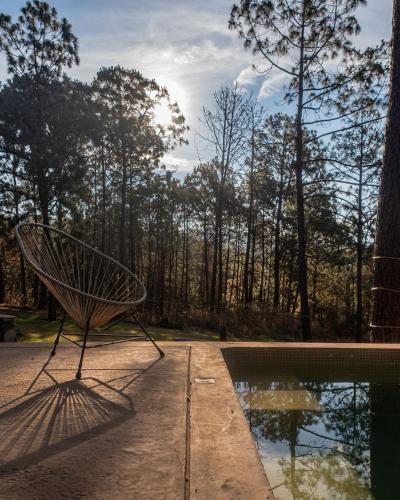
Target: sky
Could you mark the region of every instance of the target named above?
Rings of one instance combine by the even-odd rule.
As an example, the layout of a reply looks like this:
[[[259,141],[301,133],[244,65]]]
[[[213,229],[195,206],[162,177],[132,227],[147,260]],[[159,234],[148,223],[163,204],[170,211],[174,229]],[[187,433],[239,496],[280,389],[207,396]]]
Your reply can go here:
[[[178,170],[181,175],[192,170],[199,161],[207,161],[210,156],[199,136],[202,126],[200,120],[203,106],[212,107],[214,92],[220,87],[237,81],[245,88],[252,91],[268,112],[286,111],[281,101],[284,81],[279,73],[271,71],[266,78],[255,74],[251,67],[256,61],[251,52],[245,50],[236,33],[228,30],[228,21],[233,0],[54,0],[49,3],[56,8],[60,17],[67,17],[80,44],[80,65],[68,71],[69,76],[90,82],[100,67],[120,64],[125,67],[137,69],[147,78],[153,78],[159,83],[166,86],[173,100],[177,101],[190,127],[187,137],[190,145],[180,147],[167,155],[164,160],[168,167]],[[356,14],[362,29],[356,43],[361,47],[373,45],[381,40],[390,39],[392,0],[369,0],[367,6],[359,9]],[[0,0],[0,12],[16,17],[24,2],[17,0]],[[7,78],[4,58],[0,53],[0,82]]]

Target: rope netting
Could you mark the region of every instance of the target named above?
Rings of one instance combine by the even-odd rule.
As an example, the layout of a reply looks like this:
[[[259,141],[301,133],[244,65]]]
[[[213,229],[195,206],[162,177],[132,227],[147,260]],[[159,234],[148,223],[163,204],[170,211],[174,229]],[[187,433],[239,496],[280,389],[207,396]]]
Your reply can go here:
[[[371,288],[372,291],[383,291],[397,294],[400,293],[400,290],[387,287],[379,286],[380,285],[376,285]],[[400,325],[380,325],[374,324],[371,322],[369,326],[373,329],[400,329]],[[400,262],[400,258],[398,257],[386,256],[375,256],[374,255],[373,260],[377,261],[382,260],[389,260]]]
[[[23,255],[69,316],[83,329],[89,320],[89,328],[97,328],[102,326],[118,315],[128,310],[134,305],[143,302],[146,296],[145,288],[138,278],[129,270],[113,259],[92,248],[79,240],[64,232],[45,225],[30,223],[22,223],[17,226],[17,236]]]

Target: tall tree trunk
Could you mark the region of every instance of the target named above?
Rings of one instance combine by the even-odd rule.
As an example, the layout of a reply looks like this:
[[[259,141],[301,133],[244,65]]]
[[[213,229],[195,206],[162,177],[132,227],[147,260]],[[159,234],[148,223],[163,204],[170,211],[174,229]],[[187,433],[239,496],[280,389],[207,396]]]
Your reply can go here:
[[[168,310],[168,318],[171,314],[171,306],[173,295],[173,288],[172,281],[173,283],[174,263],[174,232],[173,219],[171,218],[169,233],[169,248],[168,279],[168,302],[167,306]]]
[[[97,248],[97,243],[98,221],[98,167],[98,162],[97,155],[95,155],[94,160],[93,188],[94,195],[93,204],[93,227],[92,246]]]
[[[189,261],[190,257],[189,252],[189,216],[187,216],[186,219],[186,225],[185,229],[186,235],[186,241],[185,262],[185,278],[184,299],[186,309],[188,307],[189,293]]]
[[[119,227],[119,238],[118,242],[119,250],[119,260],[121,264],[125,265],[125,253],[126,244],[125,237],[126,215],[126,202],[127,180],[127,174],[126,153],[123,145],[122,158],[122,173],[121,196],[121,205]]]
[[[20,253],[19,260],[20,267],[21,283],[21,306],[25,308],[27,301],[27,294],[26,279],[26,275],[25,262],[23,257]]]
[[[254,292],[255,270],[255,257],[256,235],[256,229],[257,228],[253,227],[252,235],[251,248],[250,269],[250,278],[248,296],[248,304],[252,305]]]
[[[303,172],[303,156],[304,152],[303,137],[302,114],[303,110],[304,76],[304,35],[305,19],[303,15],[301,43],[300,51],[299,86],[296,121],[296,136],[295,140],[296,156],[296,188],[297,210],[298,257],[299,295],[300,293],[300,311],[303,341],[311,341],[311,333],[309,309],[308,296],[307,269],[306,252],[306,242],[304,212]]]
[[[360,145],[361,147],[360,154],[359,173],[358,180],[357,219],[357,265],[356,288],[356,341],[359,342],[362,340],[363,314],[362,289],[363,240],[363,214],[362,205],[363,183],[363,155],[364,127],[362,126],[360,131],[361,133],[361,140]]]
[[[274,283],[273,306],[273,312],[277,313],[279,308],[280,294],[280,273],[281,251],[281,243],[280,238],[282,213],[283,193],[283,166],[281,166],[281,170],[280,177],[278,197],[275,225],[274,254]]]
[[[287,291],[287,303],[286,312],[291,312],[292,310],[293,303],[294,297],[293,289],[294,273],[294,258],[293,251],[290,251],[287,260],[288,268],[287,287],[286,285]]]
[[[247,224],[247,230],[246,249],[243,276],[243,294],[245,306],[247,308],[251,302],[250,291],[250,281],[251,281],[249,268],[250,264],[250,255],[253,232],[254,192],[254,156],[255,152],[254,135],[255,131],[253,126],[251,142],[251,154],[249,178],[249,204]]]
[[[102,194],[102,211],[101,234],[101,252],[105,252],[106,227],[106,174],[105,165],[104,150],[104,146],[102,143],[101,148],[101,172]]]
[[[25,308],[27,301],[26,275],[25,265],[25,261],[21,253],[19,253],[19,261],[21,281],[21,306]],[[13,160],[13,184],[15,192],[14,196],[16,225],[20,222],[19,209],[19,198],[16,192],[17,187],[16,170],[16,166]]]
[[[0,303],[4,303],[5,301],[5,282],[4,278],[3,259],[3,251],[0,245]]]
[[[182,236],[182,244],[181,261],[181,265],[180,286],[180,290],[179,301],[182,302],[184,285],[185,265],[186,237],[185,230],[186,224],[185,226],[186,213],[184,208],[183,211],[183,231],[181,232]]]
[[[259,291],[258,300],[261,304],[264,300],[264,290],[265,268],[266,263],[265,240],[265,227],[264,212],[262,213],[261,236],[261,273]]]
[[[268,310],[270,306],[271,286],[272,268],[272,258],[273,238],[271,237],[268,243],[268,267],[267,265],[268,272],[267,276],[266,289],[265,302],[267,305]]]
[[[135,235],[134,228],[135,230],[134,208],[132,188],[132,179],[130,182],[129,206],[129,256],[128,261],[131,269],[136,271],[136,262],[135,241]]]
[[[228,286],[229,278],[230,263],[231,247],[231,231],[229,231],[228,238],[226,245],[226,257],[225,262],[224,283],[223,300],[226,305],[227,299]],[[230,225],[230,220],[229,223]]]
[[[40,207],[42,216],[42,220],[44,225],[48,225],[50,224],[49,213],[49,201],[48,190],[49,188],[45,179],[42,179],[39,184],[38,189]]]
[[[50,225],[49,208],[49,191],[46,178],[42,174],[39,178],[38,192],[39,196],[39,200],[43,223],[45,225]],[[48,321],[52,321],[56,320],[56,308],[55,301],[51,293],[46,291],[42,282],[41,285],[41,292],[39,302],[39,307],[44,307],[47,301],[47,317]],[[42,170],[43,171],[42,167],[38,167]]]
[[[315,256],[313,269],[312,274],[312,311],[311,313],[313,321],[316,317],[317,305],[317,293],[318,277],[318,273],[319,255],[317,250],[317,255]]]
[[[237,271],[239,266],[240,250],[240,217],[238,217],[236,232],[234,251],[233,263],[232,276],[230,288],[229,299],[229,304],[231,306],[235,291],[237,297],[237,286],[239,277]]]
[[[218,252],[219,246],[218,242],[219,236],[219,228],[221,221],[220,222],[221,207],[220,209],[221,203],[220,191],[219,189],[216,204],[216,209],[214,230],[213,251],[212,272],[211,276],[210,295],[210,310],[213,311],[215,310],[216,299],[217,281],[218,259]]]
[[[203,300],[203,304],[209,304],[209,264],[208,259],[209,261],[208,250],[208,240],[207,219],[206,210],[204,210],[203,223],[203,265],[204,281]]]
[[[391,70],[391,76],[385,142],[378,209],[376,238],[375,243],[374,302],[372,316],[372,340],[377,341],[400,341],[400,294],[390,290],[399,290],[400,260],[400,161],[399,153],[400,149],[400,9],[400,0],[394,0],[393,7]]]
[[[218,278],[217,301],[217,307],[219,311],[222,305],[223,287],[223,236],[222,211],[221,213],[221,217],[219,225],[218,246]]]

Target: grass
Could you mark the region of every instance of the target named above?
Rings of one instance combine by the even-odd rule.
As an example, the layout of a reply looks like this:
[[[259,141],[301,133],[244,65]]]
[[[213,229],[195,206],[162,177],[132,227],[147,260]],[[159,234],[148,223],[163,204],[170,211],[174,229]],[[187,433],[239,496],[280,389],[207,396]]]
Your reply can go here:
[[[18,341],[27,342],[53,342],[58,332],[60,320],[54,321],[48,321],[43,314],[27,312],[21,312],[16,313],[17,317],[16,323],[19,334]],[[181,330],[155,327],[151,326],[147,329],[155,340],[177,340],[175,339],[190,340],[216,341],[220,339],[216,333],[208,331],[203,331],[199,329],[186,328]],[[117,336],[119,334],[131,334],[140,333],[140,329],[135,325],[128,323],[120,323],[109,330],[110,334]],[[67,319],[64,324],[64,332],[71,334],[78,333],[78,329],[72,321]],[[66,341],[62,338],[61,341]]]
[[[35,312],[4,306],[0,306],[0,313],[15,315],[19,342],[54,342],[56,336],[60,325],[60,317],[55,321],[48,321],[44,311],[39,312]],[[200,328],[186,327],[182,329],[172,329],[146,325],[147,329],[154,339],[163,341],[182,340],[213,341],[219,341],[219,336],[217,332]],[[108,330],[114,339],[119,334],[131,334],[142,333],[137,325],[122,322]],[[228,341],[247,341],[270,342],[275,340],[269,337],[264,338],[256,337],[236,337],[228,334]],[[64,324],[64,333],[79,335],[79,330],[73,321],[67,319]],[[68,342],[61,338],[60,342]],[[110,340],[104,337],[100,340]]]

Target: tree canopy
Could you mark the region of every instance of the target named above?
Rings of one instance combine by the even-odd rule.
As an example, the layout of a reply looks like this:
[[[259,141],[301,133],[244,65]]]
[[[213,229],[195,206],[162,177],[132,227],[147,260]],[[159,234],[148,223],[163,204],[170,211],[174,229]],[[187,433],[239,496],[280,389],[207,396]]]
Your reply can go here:
[[[0,88],[0,300],[42,308],[48,303],[52,318],[57,308],[20,257],[11,233],[18,221],[33,220],[62,228],[121,261],[143,278],[149,297],[141,312],[149,322],[196,325],[216,330],[223,340],[228,336],[290,338],[316,339],[366,338],[371,307],[372,245],[383,142],[381,125],[385,112],[387,43],[360,51],[353,42],[360,29],[355,10],[365,2],[358,0],[334,1],[242,1],[231,10],[229,25],[265,65],[259,71],[282,71],[288,78],[285,90],[287,113],[272,113],[236,82],[216,89],[210,104],[203,107],[198,140],[207,145],[208,157],[195,164],[186,176],[165,167],[165,154],[186,143],[187,124],[178,103],[172,101],[167,88],[133,68],[118,66],[100,68],[89,84],[68,77],[68,69],[79,63],[78,42],[70,23],[45,2],[28,1],[15,21],[5,14],[0,14],[0,50],[6,58],[9,78]],[[157,108],[168,109],[169,120],[158,123]]]

